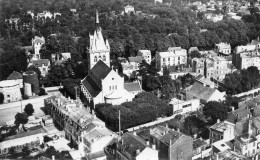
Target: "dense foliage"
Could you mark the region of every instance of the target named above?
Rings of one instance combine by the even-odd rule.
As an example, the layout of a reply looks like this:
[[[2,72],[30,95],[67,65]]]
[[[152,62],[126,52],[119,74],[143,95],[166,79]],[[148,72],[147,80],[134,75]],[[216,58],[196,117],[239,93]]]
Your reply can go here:
[[[210,102],[206,103],[203,109],[203,112],[205,116],[211,117],[211,119],[212,119],[214,123],[219,119],[222,121],[226,119],[227,118],[228,110],[229,112],[227,105],[226,107],[223,103],[215,101],[208,101]]]
[[[227,88],[227,93],[232,95],[237,94],[251,90],[251,89],[259,86],[260,74],[258,68],[254,66],[252,66],[242,70],[238,73],[238,72],[231,73],[226,75],[224,82]]]
[[[168,116],[172,114],[172,108],[163,101],[161,100],[151,93],[148,93],[144,92],[139,94],[134,98],[132,102],[126,102],[120,105],[116,105],[114,106],[110,104],[97,104],[95,110],[96,108],[96,113],[98,117],[102,120],[106,122],[107,127],[114,131],[118,131],[119,123],[119,109],[121,113],[121,124],[122,130],[145,123],[156,120],[156,118],[164,116]]]
[[[30,103],[29,103],[25,106],[24,111],[28,116],[31,116],[34,112],[33,105]]]
[[[28,118],[26,114],[24,113],[17,113],[15,116],[15,122],[13,122],[17,125],[15,126],[19,126],[21,124],[26,124],[28,122]]]

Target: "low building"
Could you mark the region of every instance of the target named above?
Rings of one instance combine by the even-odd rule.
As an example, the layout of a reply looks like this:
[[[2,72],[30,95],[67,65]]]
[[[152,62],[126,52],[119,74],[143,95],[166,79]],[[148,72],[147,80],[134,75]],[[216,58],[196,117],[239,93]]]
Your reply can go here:
[[[208,13],[209,14],[205,14],[205,18],[209,20],[210,21],[214,22],[215,23],[220,21],[223,20],[223,15],[222,14],[218,14]],[[208,9],[209,11],[209,8]]]
[[[251,160],[251,159],[245,156],[238,152],[234,151],[230,149],[226,150],[222,152],[219,152],[215,154],[214,155],[214,159],[223,160],[236,160],[240,159],[247,160]]]
[[[150,128],[150,139],[151,143],[156,145],[156,147],[159,151],[159,159],[175,160],[178,159],[187,160],[191,160],[193,155],[193,139],[190,137],[178,131],[175,131],[163,126],[157,126],[153,128]]]
[[[5,81],[0,81],[0,94],[1,92],[4,96],[4,103],[8,103],[18,101],[22,99],[22,97],[20,89],[20,84],[15,80],[3,80]]]
[[[8,76],[7,80],[15,80],[20,86],[20,88],[23,88],[23,78],[22,73],[15,71],[13,71],[11,75]]]
[[[67,53],[61,53],[61,59],[62,61],[66,61],[70,59],[71,59],[71,53],[69,52],[65,52]]]
[[[240,121],[252,117],[252,113],[250,112],[251,111],[244,108],[242,108],[235,110],[234,111],[234,107],[233,107],[231,112],[229,112],[227,117],[227,121],[232,123],[235,124]]]
[[[187,63],[187,50],[180,47],[169,47],[167,51],[165,52],[157,52],[155,57],[156,67],[159,71],[163,71],[163,68],[166,67],[168,68],[170,66],[178,66],[182,64],[186,65]]]
[[[208,149],[208,151],[210,151],[212,150],[207,148],[211,148],[210,147],[209,144],[201,138],[193,140],[193,158],[191,159],[203,158],[208,156],[209,152],[207,152],[205,151]]]
[[[227,56],[231,54],[231,45],[230,44],[221,42],[222,43],[215,44],[215,49],[214,49],[217,54],[218,52],[218,56],[220,53],[220,55],[224,55]]]
[[[185,114],[196,111],[200,108],[200,100],[198,99],[194,99],[186,101],[181,100],[174,98],[169,102],[170,106],[171,104],[173,108],[173,115],[184,114]]]
[[[41,59],[39,60],[33,60],[31,65],[33,65],[40,70],[41,74],[41,75],[45,77],[48,73],[48,72],[50,65],[50,61],[47,59]]]
[[[137,56],[141,56],[143,61],[144,60],[147,62],[145,63],[151,64],[152,58],[151,51],[149,50],[139,50]]]
[[[227,121],[222,121],[221,123],[218,119],[218,122],[214,124],[214,125],[210,127],[210,133],[209,137],[210,141],[211,144],[216,142],[221,141],[226,142],[234,139],[235,137],[235,124],[231,123]]]
[[[207,87],[214,88],[215,88],[215,83],[211,81],[211,80],[204,77],[203,75],[199,74],[196,78],[195,76],[195,80],[196,82],[201,84]]]
[[[24,146],[28,146],[30,148],[37,147],[41,144],[43,143],[43,138],[45,134],[45,132],[41,129],[37,130],[35,130],[22,133],[17,134],[12,136],[7,137],[3,142],[0,142],[0,155],[4,155],[9,153],[12,147],[15,151],[16,152],[21,152]]]
[[[32,40],[32,45],[33,51],[34,53],[28,56],[32,59],[29,60],[37,60],[41,59],[40,54],[41,47],[45,44],[45,39],[42,35],[42,37],[35,36]]]
[[[137,82],[124,83],[124,87],[128,92],[133,94],[134,96],[137,95],[137,94],[142,92],[142,90],[141,85],[139,81],[135,81]]]
[[[201,104],[202,103],[206,103],[210,101],[221,101],[225,100],[225,96],[226,94],[225,92],[221,92],[216,89],[211,88],[197,82],[196,81],[193,85],[187,88],[183,91],[181,92],[183,93],[186,100],[196,99],[200,99]]]
[[[123,134],[120,140],[116,140],[112,143],[110,143],[106,148],[105,146],[105,151],[107,158],[107,159],[111,159],[120,160],[118,159],[131,160],[133,159],[138,160],[158,160],[159,158],[158,154],[158,150],[156,150],[154,144],[151,148],[149,141],[145,141],[141,138],[134,132],[135,133],[127,133]]]
[[[42,13],[38,13],[36,17],[37,19],[42,18],[46,19],[49,18],[51,19],[53,16],[53,14],[48,11],[43,11]]]

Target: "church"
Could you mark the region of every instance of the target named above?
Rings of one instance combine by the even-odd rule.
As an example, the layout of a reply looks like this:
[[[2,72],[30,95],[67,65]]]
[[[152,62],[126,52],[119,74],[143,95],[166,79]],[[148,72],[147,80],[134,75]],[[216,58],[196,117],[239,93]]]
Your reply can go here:
[[[116,71],[110,67],[110,48],[108,40],[104,40],[102,33],[101,27],[99,25],[99,17],[97,11],[96,15],[95,30],[93,35],[89,34],[90,40],[90,44],[88,50],[88,63],[89,69],[88,74],[81,82],[81,90],[85,97],[87,102],[91,107],[95,107],[96,104],[103,103],[109,103],[114,105],[118,105],[124,102],[132,101],[136,94],[142,92],[141,86],[139,82],[124,83],[124,78],[119,75],[117,69]]]

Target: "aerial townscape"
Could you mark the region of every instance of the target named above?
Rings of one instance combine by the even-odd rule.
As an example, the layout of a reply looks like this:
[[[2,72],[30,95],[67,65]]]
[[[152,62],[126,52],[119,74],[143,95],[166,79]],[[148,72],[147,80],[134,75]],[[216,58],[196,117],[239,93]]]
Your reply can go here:
[[[110,0],[0,0],[0,159],[65,160],[260,160],[260,0]]]

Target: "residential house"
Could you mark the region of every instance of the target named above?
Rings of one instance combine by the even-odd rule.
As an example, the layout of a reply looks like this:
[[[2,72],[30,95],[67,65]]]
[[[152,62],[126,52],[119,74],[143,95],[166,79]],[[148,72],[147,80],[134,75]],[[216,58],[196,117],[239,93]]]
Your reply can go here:
[[[165,52],[157,52],[155,57],[156,67],[158,70],[163,71],[163,68],[166,67],[173,66],[177,66],[183,64],[187,65],[187,50],[180,47],[169,47],[167,51]]]
[[[146,62],[146,63],[151,64],[152,58],[151,51],[149,50],[139,50],[137,56],[141,56],[143,60],[147,61]]]
[[[138,57],[130,57],[129,56],[128,61],[122,62],[121,63],[123,71],[123,74],[128,75],[126,76],[130,77],[134,74],[132,73],[137,71],[138,70],[139,70],[140,63],[142,63],[142,57],[140,56],[136,56]]]
[[[235,137],[235,124],[231,123],[227,121],[222,121],[221,123],[218,119],[218,122],[214,124],[214,125],[210,127],[210,133],[209,137],[210,141],[211,144],[217,142],[217,141],[221,141],[226,142],[234,139]]]
[[[124,7],[125,11],[124,12],[128,14],[130,14],[132,11],[134,14],[134,7],[130,5],[128,5]]]
[[[187,160],[191,160],[193,155],[193,139],[190,137],[178,131],[175,131],[163,126],[155,126],[157,127],[150,128],[150,139],[151,143],[156,145],[156,147],[159,151],[159,159],[163,159],[174,160],[178,159]]]
[[[191,86],[182,91],[182,95],[183,93],[186,100],[196,99],[200,99],[201,104],[202,103],[206,103],[210,101],[221,101],[225,100],[225,96],[226,94],[225,92],[221,92],[216,89],[211,88],[197,82],[196,82]]]
[[[46,19],[49,18],[51,19],[53,16],[53,14],[48,11],[43,11],[42,13],[38,13],[36,17],[37,19],[42,18]]]
[[[215,83],[211,81],[211,80],[204,77],[203,75],[199,74],[199,75],[195,77],[195,80],[196,82],[201,84],[207,87],[214,88],[215,88]]]
[[[149,141],[145,141],[136,134],[136,132],[132,133],[127,133],[123,134],[120,140],[115,140],[115,142],[111,143],[105,148],[105,152],[107,156],[107,159],[120,160],[124,159],[125,160],[133,160],[131,159],[140,160],[157,160],[159,159],[158,154],[158,150],[155,149],[155,145],[150,145]]]
[[[249,132],[247,133],[245,133],[236,137],[235,140],[235,149],[239,151],[242,155],[244,155],[248,157],[252,157],[256,154],[257,150],[257,146],[258,142],[256,138]]]
[[[209,20],[210,21],[214,22],[215,23],[220,21],[223,20],[223,15],[222,14],[218,14],[208,13],[209,14],[205,14],[205,18]],[[208,10],[210,9],[209,7]],[[216,9],[211,9],[214,10]]]
[[[173,115],[184,114],[185,114],[196,111],[200,108],[200,100],[198,99],[194,99],[186,101],[177,99],[175,98],[174,98],[169,102],[170,106],[171,104],[173,108]]]
[[[233,59],[233,63],[237,69],[241,70],[242,69],[246,69],[251,66],[254,66],[258,68],[259,70],[260,68],[260,53],[256,50],[254,51],[248,51],[237,53],[234,54]]]
[[[50,61],[47,59],[41,59],[39,60],[33,60],[31,64],[32,65],[33,65],[40,70],[42,76],[45,77],[48,73],[48,72],[50,65]]]
[[[192,159],[196,159],[201,158],[208,157],[211,150],[210,146],[209,145],[206,141],[201,138],[193,140],[193,155]],[[209,151],[206,151],[207,150]]]
[[[215,48],[214,49],[217,54],[218,52],[218,55],[222,55],[227,56],[231,54],[231,45],[229,43],[225,43],[221,42],[222,43],[215,44]]]

